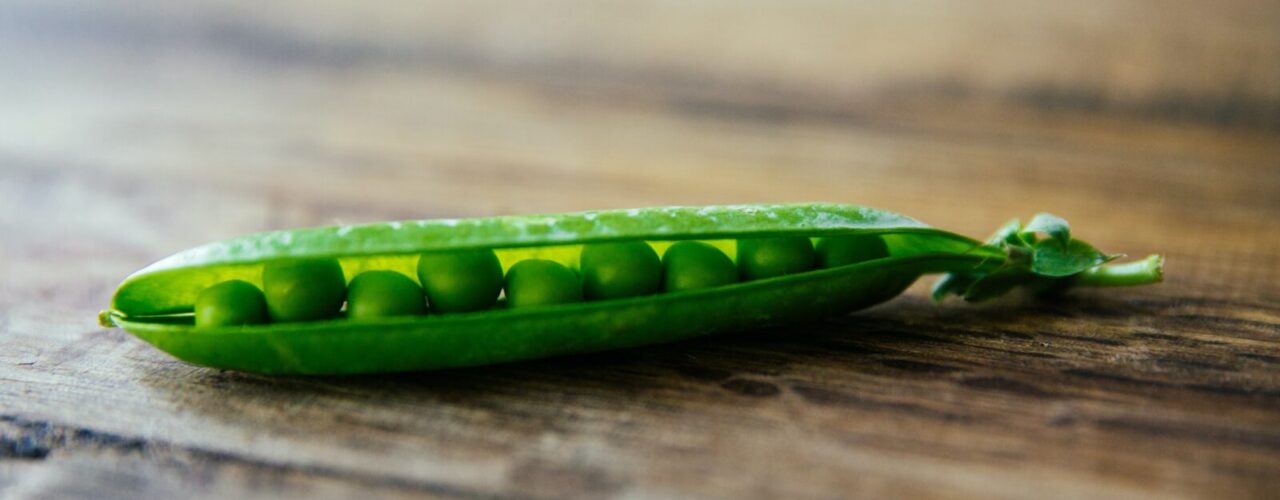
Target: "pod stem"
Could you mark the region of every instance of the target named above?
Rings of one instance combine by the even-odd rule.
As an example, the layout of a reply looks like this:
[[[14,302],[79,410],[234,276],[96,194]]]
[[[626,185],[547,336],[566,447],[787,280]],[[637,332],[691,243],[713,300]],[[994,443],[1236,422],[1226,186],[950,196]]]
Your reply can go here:
[[[1138,261],[1118,264],[1112,262],[1124,255],[1103,253],[1086,242],[1074,238],[1066,220],[1043,212],[1024,225],[1018,220],[1009,221],[987,240],[983,248],[1004,254],[1006,258],[993,270],[971,270],[947,274],[934,285],[932,299],[940,302],[950,295],[957,295],[971,302],[985,301],[1001,296],[1016,288],[1024,287],[1039,295],[1055,295],[1075,286],[1090,287],[1134,286],[1163,282],[1163,257],[1157,254]]]
[[[1087,270],[1074,277],[1074,286],[1091,287],[1105,287],[1132,286],[1159,283],[1163,281],[1163,267],[1164,259],[1162,255],[1154,254],[1142,260],[1124,263],[1101,265]]]

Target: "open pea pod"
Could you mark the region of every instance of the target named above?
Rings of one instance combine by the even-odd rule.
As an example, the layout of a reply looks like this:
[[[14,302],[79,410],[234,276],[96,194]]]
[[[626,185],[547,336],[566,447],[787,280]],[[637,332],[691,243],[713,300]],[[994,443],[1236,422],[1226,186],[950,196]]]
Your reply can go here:
[[[1159,257],[1131,264],[1106,265],[1111,256],[1081,253],[1093,247],[1055,242],[1042,259],[1056,258],[1070,250],[1057,267],[1036,260],[1034,232],[1013,239],[1007,225],[996,240],[985,243],[934,228],[892,212],[856,206],[829,204],[789,204],[632,209],[546,215],[396,222],[272,232],[221,241],[174,254],[129,276],[115,292],[111,309],[99,315],[104,326],[119,326],[162,350],[188,362],[218,368],[277,374],[348,374],[423,370],[480,365],[629,347],[848,313],[893,298],[925,273],[948,273],[934,293],[988,298],[1021,284],[1038,291],[1057,291],[1073,285],[1100,286],[1144,284],[1161,280]],[[523,308],[498,307],[484,311],[355,321],[342,319],[227,327],[195,327],[191,315],[196,297],[204,288],[233,278],[261,286],[264,264],[292,259],[336,258],[348,279],[365,270],[394,270],[413,277],[420,253],[470,249],[494,249],[504,270],[527,258],[549,259],[574,267],[584,244],[644,240],[660,252],[677,240],[701,240],[716,246],[732,256],[737,239],[788,236],[815,238],[850,234],[879,234],[888,248],[889,256],[848,265],[695,290],[597,301]],[[1040,268],[1053,269],[1053,276],[1036,272]],[[1082,269],[1064,267],[1085,261]]]

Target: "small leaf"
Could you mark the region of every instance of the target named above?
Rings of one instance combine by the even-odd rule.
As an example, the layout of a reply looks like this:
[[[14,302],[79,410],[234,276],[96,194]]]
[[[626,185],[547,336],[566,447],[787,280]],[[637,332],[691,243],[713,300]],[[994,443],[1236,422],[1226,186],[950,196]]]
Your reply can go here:
[[[1034,247],[1034,253],[1031,267],[1031,271],[1038,275],[1052,277],[1062,277],[1076,274],[1108,261],[1116,257],[1105,255],[1087,243],[1077,240],[1071,240],[1065,244],[1056,238],[1038,242]]]
[[[976,280],[969,286],[964,295],[964,299],[969,302],[979,302],[999,297],[1005,294],[1017,286],[1025,284],[1034,279],[1034,276],[1029,269],[1023,266],[1005,266]]]
[[[1023,246],[1011,245],[1006,248],[1009,262],[1013,264],[1026,266],[1030,264],[1034,257],[1034,250],[1032,246]]]
[[[1018,234],[1021,229],[1021,222],[1017,219],[1012,219],[1000,227],[986,242],[988,245],[999,246],[1003,243],[1016,244],[1019,240]]]
[[[942,303],[948,295],[963,295],[963,293],[973,282],[977,278],[974,275],[961,273],[950,273],[945,275],[935,283],[931,291],[931,298],[936,303]]]
[[[1069,225],[1067,221],[1057,216],[1047,213],[1039,213],[1026,225],[1022,232],[1031,234],[1043,232],[1049,235],[1056,240],[1064,244],[1068,243],[1071,239]]]

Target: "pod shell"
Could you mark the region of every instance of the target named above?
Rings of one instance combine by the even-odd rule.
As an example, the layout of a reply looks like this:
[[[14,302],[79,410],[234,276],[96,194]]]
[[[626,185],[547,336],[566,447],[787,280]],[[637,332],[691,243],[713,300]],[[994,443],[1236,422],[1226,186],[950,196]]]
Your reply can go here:
[[[399,222],[266,233],[219,242],[182,252],[145,268],[124,280],[103,318],[176,357],[204,366],[264,373],[347,374],[422,370],[490,364],[675,341],[691,337],[846,313],[893,298],[924,273],[975,270],[1003,258],[969,238],[930,228],[905,216],[869,208],[846,205],[806,204],[660,208],[587,212],[558,215]],[[196,329],[183,319],[199,289],[222,280],[251,278],[271,260],[311,257],[338,257],[349,277],[368,269],[393,269],[412,276],[416,255],[426,251],[472,248],[504,249],[504,268],[521,258],[570,253],[586,243],[643,239],[648,241],[717,240],[778,235],[822,236],[860,232],[881,234],[893,242],[891,257],[837,268],[706,289],[585,303],[355,322],[339,319],[311,322]]]

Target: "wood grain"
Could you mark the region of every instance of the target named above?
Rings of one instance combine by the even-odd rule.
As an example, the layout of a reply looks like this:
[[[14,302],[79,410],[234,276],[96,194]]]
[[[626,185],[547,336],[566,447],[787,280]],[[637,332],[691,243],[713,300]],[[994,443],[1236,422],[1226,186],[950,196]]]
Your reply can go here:
[[[613,2],[319,4],[295,1],[174,3],[142,0],[122,9],[77,2],[10,2],[0,17],[0,333],[0,495],[21,498],[322,497],[983,497],[1266,498],[1280,489],[1280,181],[1280,7],[1276,2],[1078,2],[1059,6],[1006,1],[861,3]],[[1077,234],[1106,250],[1168,255],[1167,284],[1142,289],[1083,291],[1048,304],[1017,296],[991,304],[928,303],[922,282],[891,303],[840,319],[635,350],[468,370],[357,378],[267,378],[188,366],[93,320],[123,276],[162,256],[201,243],[254,231],[346,222],[661,205],[810,200],[883,206],[959,232],[981,237],[1008,219],[1050,210],[1074,222]]]

